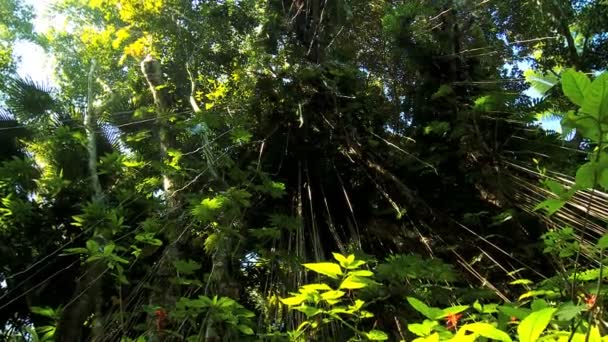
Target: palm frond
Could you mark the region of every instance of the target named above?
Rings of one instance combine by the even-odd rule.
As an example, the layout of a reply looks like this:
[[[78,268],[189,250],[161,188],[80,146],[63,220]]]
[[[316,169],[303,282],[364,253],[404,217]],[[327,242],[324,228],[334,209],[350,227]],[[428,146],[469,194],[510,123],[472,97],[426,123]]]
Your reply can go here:
[[[58,102],[52,97],[52,89],[46,85],[36,82],[29,78],[12,78],[7,82],[5,91],[8,98],[6,102],[7,106],[17,119],[23,122],[28,122],[39,119],[49,112],[58,109]]]
[[[0,160],[4,160],[9,159],[13,156],[21,154],[18,141],[28,135],[28,132],[27,128],[20,124],[12,114],[5,109],[0,108]]]

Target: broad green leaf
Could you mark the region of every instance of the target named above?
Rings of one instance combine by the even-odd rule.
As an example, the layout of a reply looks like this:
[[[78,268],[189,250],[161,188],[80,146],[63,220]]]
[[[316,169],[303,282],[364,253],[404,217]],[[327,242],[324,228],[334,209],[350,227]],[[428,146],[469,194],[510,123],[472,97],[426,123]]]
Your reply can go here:
[[[98,243],[94,240],[87,240],[86,243],[87,249],[92,253],[99,253],[100,251],[100,247]]]
[[[292,309],[299,311],[303,313],[309,318],[316,315],[324,312],[324,310],[319,308],[303,304]]]
[[[103,250],[103,254],[106,255],[108,255],[112,253],[115,247],[115,245],[113,244],[109,244],[105,246],[104,246]]]
[[[549,217],[559,210],[565,205],[566,201],[560,199],[550,198],[543,201],[536,206],[533,210],[536,211],[540,209],[544,209]]]
[[[541,299],[534,299],[530,305],[531,310],[534,311],[538,311],[542,309],[546,308],[549,306],[545,300]]]
[[[368,338],[367,339],[374,341],[379,341],[388,340],[388,336],[385,332],[378,330],[376,330],[374,329],[364,335]]]
[[[518,319],[522,320],[527,317],[530,313],[530,310],[525,308],[516,307],[504,305],[498,307],[499,312],[500,312],[509,317],[514,317]]]
[[[306,292],[315,291],[328,291],[333,289],[328,285],[323,283],[314,283],[312,284],[307,284],[302,286],[301,289],[302,289]]]
[[[250,327],[242,324],[239,324],[237,327],[237,329],[241,332],[246,335],[252,335],[254,334],[254,330]]]
[[[571,302],[568,302],[559,307],[555,315],[559,321],[569,321],[584,311],[585,307],[581,305],[575,305]]]
[[[589,115],[603,122],[604,117],[608,116],[608,73],[604,73],[596,78],[595,79],[588,88],[582,105],[580,111]]]
[[[201,265],[196,262],[192,260],[175,260],[173,263],[174,266],[179,273],[185,275],[190,275],[201,268]]]
[[[592,162],[588,162],[579,167],[576,173],[576,184],[583,188],[593,188],[598,179],[598,163]]]
[[[413,297],[407,297],[406,299],[411,306],[426,317],[432,320],[437,319],[443,315],[443,310],[436,308],[430,307],[421,301]]]
[[[546,308],[539,311],[535,311],[525,318],[519,325],[517,329],[518,335],[521,342],[536,342],[551,320],[554,313],[558,310],[555,308]]]
[[[342,289],[358,289],[363,288],[367,286],[367,282],[362,278],[359,278],[355,276],[348,276],[347,278],[343,280],[339,288]]]
[[[321,298],[325,300],[334,300],[342,297],[346,294],[344,291],[336,290],[331,290],[333,291],[328,291],[321,294]]]
[[[597,244],[597,248],[602,249],[607,249],[608,247],[608,233],[606,233],[599,239]]]
[[[357,299],[356,299],[354,304],[350,306],[349,305],[349,309],[353,311],[357,311],[361,309],[365,303],[363,300]]]
[[[531,86],[533,88],[539,92],[539,93],[544,94],[555,85],[559,81],[555,75],[549,73],[545,74],[535,71],[532,69],[528,69],[524,72],[524,76],[526,80]]]
[[[575,104],[582,107],[585,96],[587,89],[591,83],[589,79],[584,73],[575,71],[574,69],[567,69],[561,76],[562,89],[565,95]]]
[[[366,270],[356,270],[348,273],[348,275],[352,276],[365,277],[370,277],[374,275],[373,272]]]
[[[281,302],[286,305],[291,306],[298,305],[302,303],[305,299],[305,296],[301,295],[300,296],[296,296],[287,298],[284,298],[280,299]]]
[[[454,306],[446,308],[442,310],[442,315],[439,317],[436,318],[442,318],[452,315],[460,313],[468,309],[470,307],[467,305],[457,305],[459,306]]]
[[[355,269],[365,264],[367,262],[360,260],[356,260],[352,262],[351,262],[348,267],[345,268],[349,269]]]
[[[342,275],[342,270],[338,264],[325,262],[319,263],[309,263],[303,264],[303,266],[317,273],[325,275],[335,279],[337,279],[339,275]]]
[[[425,337],[421,337],[414,340],[411,342],[438,342],[440,341],[440,337],[438,333],[434,333],[434,334]]]
[[[49,307],[42,307],[32,306],[30,309],[33,313],[47,317],[51,318],[55,317],[56,313],[56,312],[53,308]]]
[[[483,311],[483,307],[482,306],[479,302],[480,301],[476,300],[473,305],[473,308],[479,312],[481,313]]]
[[[463,330],[472,332],[475,334],[491,339],[504,342],[511,342],[512,340],[507,333],[504,332],[489,323],[478,322],[476,323],[466,324],[460,328],[459,332]]]
[[[346,268],[349,264],[348,260],[347,262],[347,257],[346,257],[339,253],[334,253],[336,252],[332,253],[334,257],[334,259],[338,261],[342,267]]]
[[[425,320],[421,323],[408,324],[408,330],[418,336],[427,336],[431,334],[433,327],[437,326],[439,324],[437,321],[433,320]]]

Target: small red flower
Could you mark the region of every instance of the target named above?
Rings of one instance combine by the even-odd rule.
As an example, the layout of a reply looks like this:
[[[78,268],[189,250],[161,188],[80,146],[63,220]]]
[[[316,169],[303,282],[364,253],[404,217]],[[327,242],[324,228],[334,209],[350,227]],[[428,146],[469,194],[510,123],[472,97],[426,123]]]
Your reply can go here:
[[[590,309],[594,307],[597,299],[597,296],[593,294],[591,294],[585,296],[585,302],[588,309]]]
[[[512,316],[511,315],[510,320],[512,323],[516,323],[518,320],[515,316]]]
[[[462,314],[450,314],[445,318],[446,322],[446,327],[451,330],[456,330],[458,322],[462,316]]]
[[[156,321],[157,332],[160,334],[166,323],[166,319],[167,315],[166,311],[162,308],[160,308],[155,311]]]

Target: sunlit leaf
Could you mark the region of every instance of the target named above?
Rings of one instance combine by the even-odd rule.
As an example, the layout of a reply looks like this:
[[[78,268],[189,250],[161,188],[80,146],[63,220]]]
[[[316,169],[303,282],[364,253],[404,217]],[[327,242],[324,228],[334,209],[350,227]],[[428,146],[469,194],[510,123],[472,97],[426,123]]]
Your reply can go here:
[[[335,279],[337,279],[339,275],[342,275],[342,270],[338,264],[325,262],[319,263],[309,263],[303,264],[303,266],[317,273],[325,275]]]
[[[518,335],[521,342],[536,342],[543,332],[551,320],[554,313],[558,310],[555,308],[546,308],[539,311],[533,312],[522,321],[519,325],[517,329]]]
[[[562,73],[561,77],[562,87],[564,94],[575,104],[582,107],[585,96],[587,90],[591,82],[587,76],[583,72],[578,72],[572,69],[568,69]]]

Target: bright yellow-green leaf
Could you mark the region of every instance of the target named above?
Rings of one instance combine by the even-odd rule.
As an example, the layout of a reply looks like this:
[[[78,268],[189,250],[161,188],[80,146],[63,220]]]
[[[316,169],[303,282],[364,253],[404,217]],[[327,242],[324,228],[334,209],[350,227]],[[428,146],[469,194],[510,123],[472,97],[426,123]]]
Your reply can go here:
[[[323,283],[314,283],[312,284],[307,284],[302,286],[301,289],[305,291],[328,291],[333,289],[328,285]]]
[[[298,305],[302,303],[305,299],[305,297],[303,296],[293,296],[295,297],[284,298],[280,299],[281,302],[286,305],[291,306]]]
[[[381,341],[388,340],[388,336],[385,332],[378,330],[372,330],[364,335],[371,341]]]
[[[336,290],[331,290],[333,291],[328,291],[321,294],[321,298],[325,300],[335,300],[344,296],[345,294],[345,292],[344,291]]]
[[[518,279],[508,283],[511,285],[526,285],[533,284],[533,282],[531,280],[527,279]]]
[[[504,332],[489,323],[478,322],[476,323],[466,324],[460,328],[459,333],[468,331],[480,336],[482,336],[494,340],[505,342],[511,342],[512,340],[507,333]]]
[[[597,244],[597,248],[602,249],[608,249],[608,233],[606,233],[599,239]]]
[[[342,270],[338,264],[325,262],[319,263],[309,263],[303,264],[303,266],[317,273],[325,275],[335,279],[337,279],[339,275],[342,275]]]
[[[436,318],[442,318],[446,317],[450,315],[454,315],[464,311],[468,309],[470,307],[466,305],[457,305],[459,306],[454,306],[446,308],[442,310],[442,314],[438,317]]]
[[[414,340],[411,342],[438,342],[440,341],[438,332],[431,335],[426,337],[421,337]]]
[[[602,121],[608,116],[608,73],[606,72],[594,79],[588,88],[580,111]]]
[[[427,336],[431,334],[433,328],[439,324],[437,321],[433,320],[428,320],[428,319],[423,321],[423,323],[420,323],[408,324],[408,330],[418,336]]]
[[[588,88],[591,83],[589,79],[584,73],[575,71],[574,69],[568,69],[561,75],[561,79],[562,87],[564,93],[575,105],[582,106],[585,95]]]
[[[355,276],[349,276],[345,279],[344,279],[339,288],[342,289],[358,289],[363,288],[367,286],[367,283],[362,279]]]
[[[550,297],[555,295],[558,294],[554,291],[550,290],[535,290],[524,293],[520,296],[518,300],[520,301],[524,299],[539,296],[546,296]]]
[[[534,312],[527,316],[519,325],[517,329],[518,335],[521,342],[536,342],[551,320],[554,314],[557,310],[557,308],[546,308],[541,310]]]
[[[339,253],[335,253],[334,251],[333,255],[335,260],[337,260],[340,264],[341,266],[346,268],[349,264],[346,257],[343,255]]]
[[[361,277],[370,277],[374,275],[373,272],[366,270],[356,270],[348,273],[349,275]]]

